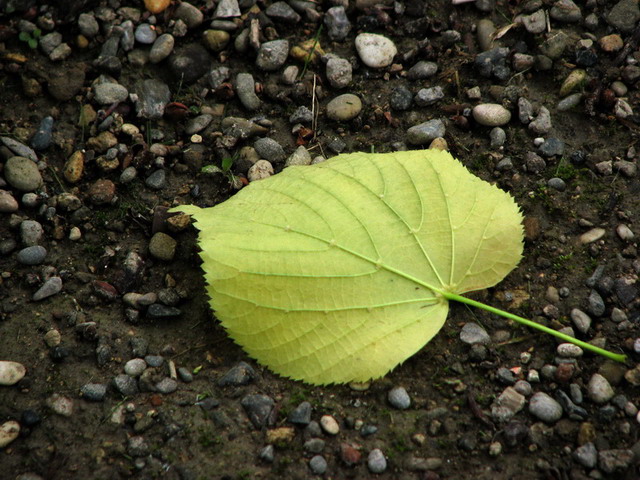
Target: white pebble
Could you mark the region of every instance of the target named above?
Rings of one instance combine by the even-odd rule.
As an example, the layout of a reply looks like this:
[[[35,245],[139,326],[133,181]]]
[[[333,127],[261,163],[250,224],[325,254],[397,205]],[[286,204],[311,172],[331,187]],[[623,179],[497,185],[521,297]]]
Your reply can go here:
[[[615,393],[607,379],[596,372],[591,378],[587,386],[587,392],[589,397],[594,403],[601,404],[608,402],[613,397]]]
[[[499,104],[479,104],[473,108],[472,113],[475,121],[481,125],[495,127],[507,124],[511,118],[511,112]]]
[[[4,423],[0,426],[0,448],[4,448],[12,442],[17,438],[20,432],[20,426],[18,422],[12,420]]]
[[[563,343],[557,346],[557,352],[561,357],[570,358],[577,358],[583,355],[583,350],[578,346],[572,343]]]
[[[374,68],[383,68],[391,65],[393,59],[397,53],[397,49],[394,43],[389,39],[381,35],[368,33],[362,33],[357,36],[355,40],[355,44],[357,52],[363,63],[369,67]]]
[[[329,415],[323,415],[320,420],[320,424],[322,428],[327,434],[332,435],[337,435],[340,430],[339,424],[333,416]]]
[[[17,362],[9,361],[0,361],[0,385],[8,386],[13,385],[19,381],[25,376],[26,372],[26,368],[21,364]]]

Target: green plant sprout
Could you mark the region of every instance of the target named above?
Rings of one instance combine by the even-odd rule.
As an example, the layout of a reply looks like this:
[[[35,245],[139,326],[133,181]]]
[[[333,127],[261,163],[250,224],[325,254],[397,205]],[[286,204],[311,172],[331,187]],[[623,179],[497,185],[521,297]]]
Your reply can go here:
[[[463,294],[495,286],[519,264],[524,249],[523,218],[520,208],[509,194],[475,176],[447,152],[436,150],[384,153],[357,153],[340,155],[318,165],[286,168],[282,173],[251,184],[225,202],[205,210],[189,204],[172,210],[192,214],[200,231],[199,242],[211,307],[228,333],[248,354],[280,375],[318,385],[367,381],[381,377],[420,350],[440,331],[448,315],[450,301],[464,303],[549,334],[610,359],[623,363],[625,355],[610,352],[522,317],[463,296]]]
[[[18,37],[20,41],[27,43],[30,48],[33,49],[37,48],[38,44],[38,41],[41,36],[41,30],[36,28],[31,32],[23,31],[19,33]]]

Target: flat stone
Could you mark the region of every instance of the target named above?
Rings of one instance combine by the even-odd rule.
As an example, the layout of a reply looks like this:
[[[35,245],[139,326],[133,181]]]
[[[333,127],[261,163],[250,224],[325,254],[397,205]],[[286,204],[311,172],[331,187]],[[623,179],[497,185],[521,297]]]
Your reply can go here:
[[[486,330],[476,323],[472,322],[467,322],[462,328],[460,334],[460,340],[470,345],[477,344],[486,345],[490,343],[491,339],[489,335]]]
[[[348,121],[358,116],[362,109],[362,102],[358,96],[353,94],[343,94],[333,99],[328,103],[326,109],[328,119],[329,118],[336,121]]]
[[[49,297],[55,295],[61,291],[63,285],[61,277],[54,276],[46,280],[43,284],[34,294],[32,298],[35,301],[39,301]]]

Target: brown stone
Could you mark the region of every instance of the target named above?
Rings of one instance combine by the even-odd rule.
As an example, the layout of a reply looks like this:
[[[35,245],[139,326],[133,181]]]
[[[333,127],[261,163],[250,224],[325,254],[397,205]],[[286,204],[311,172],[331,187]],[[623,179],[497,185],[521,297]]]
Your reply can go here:
[[[612,34],[603,37],[598,40],[598,43],[601,49],[606,52],[616,52],[620,50],[624,45],[624,43],[620,35],[616,34]]]
[[[92,203],[96,205],[100,205],[109,204],[113,199],[115,195],[116,191],[116,186],[111,180],[105,179],[98,180],[89,187],[88,194],[89,198]]]
[[[82,177],[84,170],[84,166],[85,156],[82,151],[75,151],[69,158],[65,164],[63,168],[63,175],[66,181],[70,183],[75,183],[79,181]]]

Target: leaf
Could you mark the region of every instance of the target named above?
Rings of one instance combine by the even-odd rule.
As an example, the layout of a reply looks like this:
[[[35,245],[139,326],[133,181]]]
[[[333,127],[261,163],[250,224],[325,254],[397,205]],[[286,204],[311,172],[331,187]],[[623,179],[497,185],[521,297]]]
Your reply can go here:
[[[447,152],[427,150],[381,154],[360,153],[341,155],[318,165],[288,168],[276,176],[251,184],[226,202],[208,209],[185,205],[174,209],[193,215],[200,233],[201,257],[213,309],[230,336],[254,358],[281,375],[315,384],[343,383],[379,378],[421,349],[441,329],[449,310],[446,296],[486,288],[499,282],[518,264],[523,250],[522,215],[510,195],[473,175]]]

